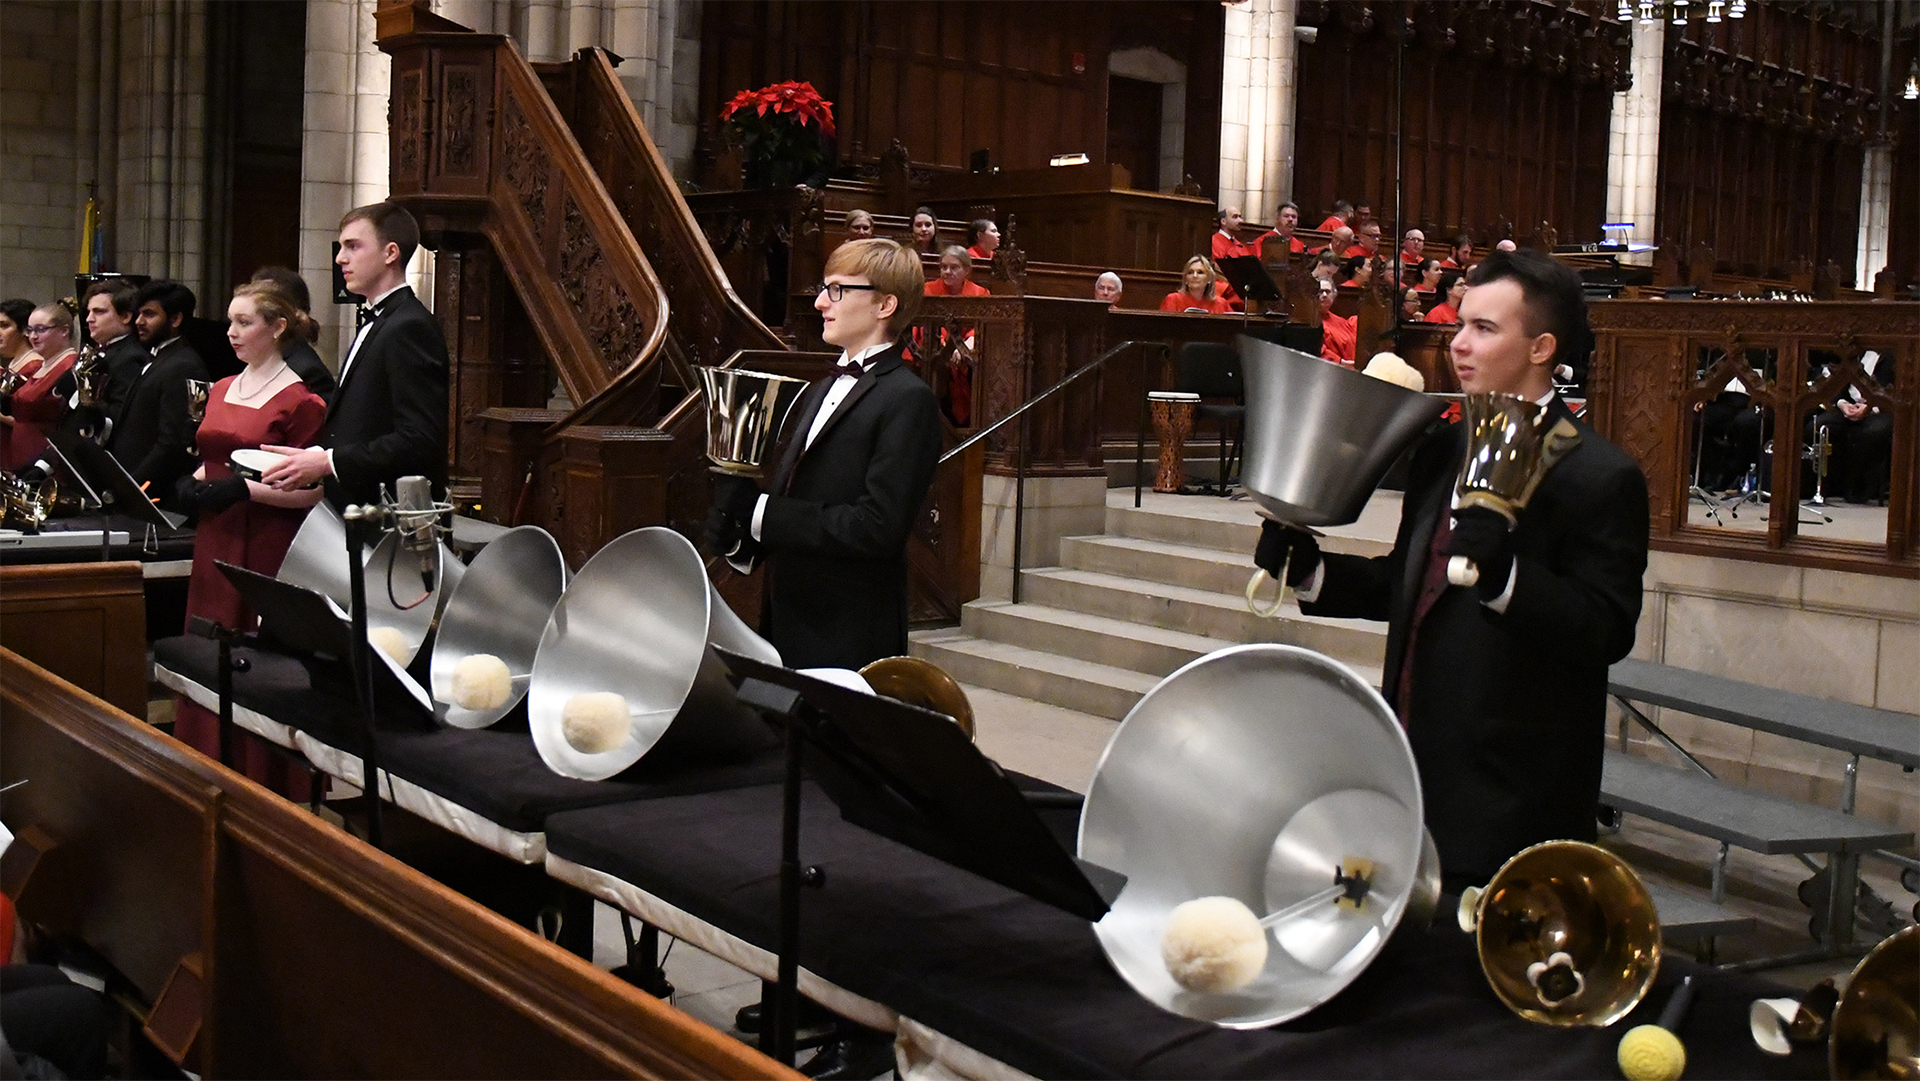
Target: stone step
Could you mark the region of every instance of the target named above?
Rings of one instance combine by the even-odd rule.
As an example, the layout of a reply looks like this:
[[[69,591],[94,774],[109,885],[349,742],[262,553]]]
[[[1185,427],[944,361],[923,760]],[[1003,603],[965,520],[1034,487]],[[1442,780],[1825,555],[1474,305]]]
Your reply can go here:
[[[974,636],[1163,678],[1188,662],[1234,643],[1221,640],[1038,604],[975,601],[962,609],[962,630]]]
[[[1105,536],[1166,542],[1236,554],[1249,563],[1261,533],[1261,521],[1251,502],[1210,496],[1157,496],[1154,504],[1133,508],[1131,488],[1109,490]],[[1387,502],[1377,498],[1357,524],[1324,529],[1320,544],[1323,550],[1372,557],[1389,553],[1398,519],[1398,498]],[[1167,500],[1178,500],[1181,506],[1167,507]]]
[[[948,630],[913,634],[909,652],[936,664],[958,681],[1110,719],[1121,719],[1158,680],[1144,673],[972,636],[962,631]]]
[[[1091,536],[1062,538],[1060,551],[1061,565],[1067,569],[1094,571],[1139,580],[1241,595],[1253,571],[1252,548],[1239,552],[1131,537]]]
[[[1386,636],[1384,623],[1305,616],[1290,602],[1277,619],[1262,619],[1248,610],[1243,596],[1156,582],[1145,582],[1105,573],[1064,568],[1046,568],[1023,572],[1022,601],[1234,643],[1265,641],[1283,642],[1309,648],[1356,666],[1378,669],[1382,665]]]

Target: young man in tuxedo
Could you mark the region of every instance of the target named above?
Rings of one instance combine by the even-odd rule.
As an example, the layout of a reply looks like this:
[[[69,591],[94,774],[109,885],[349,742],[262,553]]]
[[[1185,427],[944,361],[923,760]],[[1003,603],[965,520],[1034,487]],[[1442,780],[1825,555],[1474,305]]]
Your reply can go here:
[[[383,202],[351,210],[340,223],[338,264],[349,291],[368,299],[363,319],[342,361],[336,390],[328,397],[328,413],[317,448],[263,447],[287,457],[264,474],[263,482],[286,491],[324,482],[329,500],[337,506],[378,501],[383,483],[391,495],[400,476],[428,476],[439,490],[445,489],[447,465],[448,354],[437,320],[405,283],[405,270],[419,243],[419,227],[411,214],[397,203]]]
[[[90,339],[101,351],[108,373],[100,404],[110,418],[122,407],[140,370],[151,357],[134,332],[135,299],[136,288],[122,281],[100,281],[90,286],[84,297],[85,315]]]
[[[919,256],[889,239],[849,241],[830,255],[815,306],[822,316],[824,341],[843,350],[835,375],[809,385],[787,415],[766,489],[751,479],[718,475],[707,533],[710,547],[745,572],[763,561],[769,566],[768,605],[762,631],[789,666],[858,668],[879,658],[904,654],[907,648],[907,540],[933,476],[942,440],[936,395],[920,376],[903,364],[901,341],[922,299],[923,281]]]
[[[190,413],[187,381],[209,379],[206,363],[181,334],[197,303],[192,290],[172,280],[147,282],[134,296],[136,338],[149,353],[134,377],[119,411],[114,414],[106,448],[136,481],[156,496],[170,499],[178,478],[195,469],[193,449],[196,427]]]
[[[1407,729],[1425,793],[1426,821],[1437,846],[1447,889],[1484,884],[1506,859],[1531,844],[1551,839],[1593,840],[1602,766],[1607,666],[1628,654],[1634,640],[1648,546],[1648,499],[1644,475],[1632,459],[1577,420],[1553,391],[1552,368],[1586,352],[1590,338],[1580,283],[1575,272],[1542,253],[1496,254],[1471,271],[1450,356],[1464,392],[1512,394],[1547,405],[1546,425],[1569,422],[1579,442],[1548,472],[1512,529],[1500,514],[1484,508],[1454,509],[1454,488],[1466,450],[1466,426],[1455,424],[1424,439],[1411,461],[1396,546],[1383,558],[1321,553],[1311,534],[1266,522],[1254,562],[1277,576],[1283,563],[1305,614],[1387,620],[1389,625],[1383,692]],[[1481,571],[1475,586],[1450,586],[1444,568],[1453,554],[1471,558]]]

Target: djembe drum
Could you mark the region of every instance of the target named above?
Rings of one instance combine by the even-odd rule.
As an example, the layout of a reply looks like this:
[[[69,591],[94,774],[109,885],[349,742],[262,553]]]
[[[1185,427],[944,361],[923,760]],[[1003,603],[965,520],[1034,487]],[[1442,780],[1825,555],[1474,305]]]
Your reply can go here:
[[[1150,413],[1159,447],[1158,467],[1153,488],[1156,492],[1178,493],[1184,482],[1184,441],[1192,430],[1195,408],[1201,397],[1196,393],[1171,391],[1155,391],[1148,394]]]

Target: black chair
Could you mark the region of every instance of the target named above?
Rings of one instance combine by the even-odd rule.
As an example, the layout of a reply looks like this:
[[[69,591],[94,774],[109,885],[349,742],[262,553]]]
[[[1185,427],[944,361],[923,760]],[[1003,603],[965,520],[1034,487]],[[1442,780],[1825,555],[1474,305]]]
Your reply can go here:
[[[1202,401],[1196,408],[1196,430],[1205,419],[1215,420],[1219,441],[1219,466],[1216,495],[1230,494],[1229,481],[1240,450],[1245,410],[1244,387],[1240,358],[1236,349],[1230,345],[1206,342],[1190,342],[1181,345],[1177,359],[1177,391],[1198,394]],[[1228,442],[1227,433],[1230,423],[1233,431],[1232,442]]]

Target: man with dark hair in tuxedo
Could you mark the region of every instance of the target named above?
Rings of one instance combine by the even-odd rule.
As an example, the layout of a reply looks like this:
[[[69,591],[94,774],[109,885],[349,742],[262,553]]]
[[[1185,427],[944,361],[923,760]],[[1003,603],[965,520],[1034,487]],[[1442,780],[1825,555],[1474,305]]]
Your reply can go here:
[[[822,339],[844,350],[834,375],[810,384],[789,412],[765,490],[748,477],[717,476],[707,534],[710,547],[745,572],[764,560],[771,576],[763,632],[788,666],[858,668],[874,660],[907,652],[907,540],[933,476],[942,440],[938,407],[933,390],[903,361],[901,343],[923,296],[922,271],[918,255],[888,239],[851,241],[832,252],[815,306],[823,315]]]
[[[208,381],[206,362],[181,335],[186,322],[191,318],[197,301],[192,291],[180,283],[163,279],[144,284],[134,295],[134,327],[139,342],[148,352],[112,422],[106,448],[135,480],[157,496],[170,500],[177,480],[195,468],[193,449],[196,426],[190,415],[188,380]]]
[[[368,299],[362,321],[341,363],[337,389],[328,398],[328,413],[317,448],[263,447],[287,457],[266,472],[262,481],[283,491],[325,482],[329,499],[337,506],[378,501],[383,484],[391,495],[399,477],[421,474],[443,491],[447,475],[448,357],[444,336],[435,318],[405,282],[405,270],[420,242],[419,226],[411,214],[397,203],[383,202],[354,209],[341,219],[337,259],[349,291]]]
[[[88,288],[83,298],[84,312],[90,340],[100,349],[107,372],[107,380],[100,397],[100,406],[110,418],[124,405],[133,383],[151,355],[141,344],[134,330],[136,288],[125,281],[97,281]]]
[[[1310,615],[1377,619],[1389,622],[1383,692],[1405,726],[1419,768],[1426,809],[1447,889],[1484,884],[1512,854],[1549,839],[1594,840],[1603,754],[1607,669],[1633,646],[1648,548],[1648,499],[1645,479],[1636,462],[1576,419],[1554,391],[1551,371],[1589,348],[1585,303],[1578,275],[1547,255],[1531,252],[1493,255],[1471,271],[1450,356],[1463,392],[1512,394],[1546,405],[1546,425],[1568,424],[1579,440],[1546,475],[1514,525],[1490,508],[1454,508],[1455,485],[1467,448],[1464,424],[1441,428],[1418,445],[1410,462],[1399,531],[1391,554],[1375,558],[1322,552],[1309,532],[1266,522],[1254,562],[1299,590],[1302,611]],[[1458,554],[1480,568],[1473,586],[1450,586],[1445,565]]]

